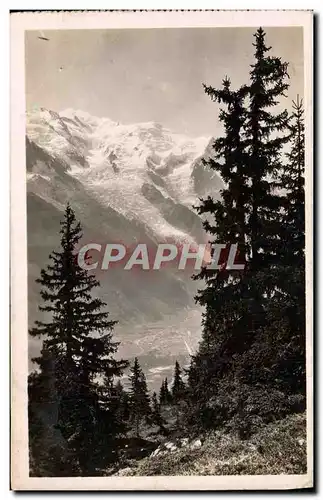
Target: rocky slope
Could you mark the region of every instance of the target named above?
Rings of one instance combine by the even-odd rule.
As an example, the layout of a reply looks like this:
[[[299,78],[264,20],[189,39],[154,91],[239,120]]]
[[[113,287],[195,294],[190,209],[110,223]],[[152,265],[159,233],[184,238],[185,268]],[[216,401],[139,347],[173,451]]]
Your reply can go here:
[[[202,436],[193,438],[190,436],[173,440],[166,439],[147,457],[140,460],[130,460],[114,474],[120,476],[212,476],[235,475],[269,475],[292,474],[306,474],[307,466],[306,415],[301,413],[288,416],[284,419],[261,426],[258,431],[247,440],[241,440],[234,432],[215,431]]]

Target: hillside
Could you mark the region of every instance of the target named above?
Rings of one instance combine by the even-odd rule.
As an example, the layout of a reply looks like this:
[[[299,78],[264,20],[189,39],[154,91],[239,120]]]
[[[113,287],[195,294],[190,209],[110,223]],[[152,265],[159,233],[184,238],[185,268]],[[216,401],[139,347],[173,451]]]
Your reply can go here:
[[[159,446],[150,456],[138,461],[129,461],[126,467],[119,470],[117,475],[135,475],[139,476],[166,475],[176,476],[181,475],[265,475],[288,474],[306,474],[306,414],[296,414],[262,427],[248,440],[240,440],[236,434],[222,431],[210,433],[205,436],[189,437],[171,441],[165,439],[164,444]]]

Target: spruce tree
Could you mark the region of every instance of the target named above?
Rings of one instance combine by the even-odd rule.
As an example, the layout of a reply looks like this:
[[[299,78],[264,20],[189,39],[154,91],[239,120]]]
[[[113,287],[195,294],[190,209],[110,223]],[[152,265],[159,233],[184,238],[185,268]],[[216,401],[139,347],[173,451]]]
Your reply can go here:
[[[128,393],[125,391],[123,386],[120,380],[115,384],[113,392],[117,407],[117,413],[118,419],[121,425],[125,425],[125,423],[129,420],[130,416],[130,406]]]
[[[255,62],[250,73],[251,83],[249,87],[249,95],[250,103],[248,109],[245,130],[246,139],[248,144],[248,174],[251,185],[252,202],[249,215],[249,237],[251,249],[252,269],[263,269],[275,264],[279,255],[280,242],[278,241],[281,228],[279,214],[282,208],[282,196],[274,189],[280,185],[276,181],[283,168],[282,157],[282,148],[290,140],[288,113],[286,109],[276,113],[271,109],[280,103],[280,99],[286,97],[286,92],[289,86],[287,79],[287,63],[282,62],[280,58],[266,55],[272,48],[265,45],[265,31],[260,27],[255,34]]]
[[[164,380],[163,378],[161,385],[159,393],[159,401],[160,405],[164,405],[165,403],[165,385]]]
[[[100,285],[93,275],[79,266],[77,260],[77,246],[82,236],[81,225],[76,220],[73,210],[68,203],[60,229],[60,250],[52,252],[49,257],[51,262],[46,268],[41,270],[41,276],[37,281],[41,286],[40,295],[44,302],[39,307],[40,311],[47,313],[47,321],[35,321],[35,327],[30,330],[30,335],[43,338],[43,350],[53,355],[54,388],[58,396],[58,419],[57,426],[74,454],[83,475],[93,473],[94,460],[91,452],[96,445],[98,422],[102,416],[102,410],[99,403],[98,377],[112,380],[114,376],[119,376],[126,365],[125,361],[117,361],[113,358],[119,344],[112,340],[112,332],[116,321],[109,320],[109,313],[103,309],[107,306],[101,299],[92,296],[93,290]],[[43,355],[34,360],[42,370]]]
[[[220,110],[219,120],[223,125],[224,135],[216,139],[213,144],[213,154],[211,158],[203,161],[204,165],[218,172],[225,182],[225,187],[221,192],[221,200],[215,200],[210,196],[202,200],[197,209],[198,213],[203,217],[203,224],[208,236],[212,237],[210,244],[219,244],[234,243],[239,245],[239,250],[243,256],[249,253],[246,236],[246,206],[249,194],[249,188],[247,182],[247,170],[245,166],[247,156],[245,143],[243,139],[243,128],[246,118],[245,100],[248,90],[245,85],[236,91],[232,91],[230,79],[226,77],[222,83],[222,88],[217,90],[209,86],[204,86],[205,92],[211,97],[212,101],[220,103],[225,107]],[[242,278],[241,272],[233,272],[223,266],[219,269],[210,269],[204,268],[193,279],[204,279],[207,287],[199,290],[196,299],[205,308],[202,321],[203,335],[197,354],[192,357],[189,379],[190,393],[195,402],[199,401],[203,405],[209,398],[210,393],[214,390],[213,386],[221,375],[221,371],[228,368],[227,358],[225,352],[229,347],[230,337],[234,334],[233,330],[239,319],[243,320],[242,306],[240,289]],[[242,335],[237,339],[236,346],[237,350],[246,339]]]
[[[163,418],[162,419],[160,404],[158,400],[156,392],[153,392],[152,401],[152,405],[151,420],[152,424],[157,426],[162,430],[164,430],[164,426],[165,422]]]
[[[251,252],[251,256],[246,273],[248,285],[248,294],[262,317],[262,322],[252,322],[252,326],[257,336],[256,342],[245,363],[243,375],[248,384],[256,380],[261,381],[268,387],[277,387],[285,390],[292,389],[292,373],[286,377],[279,367],[282,353],[291,340],[290,304],[286,303],[286,284],[292,279],[290,254],[293,247],[294,237],[288,229],[291,219],[288,185],[294,184],[291,191],[300,192],[296,186],[289,166],[293,163],[290,156],[284,161],[283,149],[297,132],[291,129],[290,118],[286,109],[275,113],[275,108],[286,95],[288,84],[287,64],[277,57],[268,56],[271,48],[266,46],[264,30],[260,28],[255,35],[255,62],[250,73],[251,81],[249,93],[250,103],[248,109],[245,130],[245,138],[247,142],[249,158],[247,164],[250,175],[250,182],[252,201],[249,217],[249,237]],[[298,183],[302,183],[301,175],[298,175]]]
[[[172,400],[176,403],[183,399],[185,394],[185,385],[182,379],[182,375],[181,374],[182,372],[179,364],[177,360],[176,360],[175,364],[174,373],[174,378],[172,386]]]
[[[210,416],[208,408],[212,397],[216,397],[219,391],[219,384],[226,379],[237,380],[244,384],[269,383],[268,371],[275,365],[270,363],[272,352],[272,333],[268,327],[273,321],[274,303],[281,294],[280,284],[284,271],[284,242],[281,236],[285,234],[284,210],[286,199],[280,188],[281,184],[280,177],[284,168],[283,149],[290,139],[288,114],[286,110],[276,112],[275,107],[286,94],[288,87],[287,65],[279,58],[268,55],[270,48],[265,45],[265,32],[260,27],[255,34],[255,62],[251,67],[249,83],[233,92],[229,78],[225,78],[220,90],[204,86],[205,91],[213,101],[220,103],[225,107],[220,111],[219,120],[223,125],[224,135],[213,142],[213,157],[203,163],[219,173],[225,182],[225,187],[221,192],[221,199],[217,202],[210,196],[202,201],[197,209],[200,215],[209,217],[204,221],[204,228],[212,238],[212,243],[237,244],[241,261],[245,260],[244,271],[235,271],[222,267],[216,270],[204,268],[194,279],[205,279],[206,287],[198,292],[196,299],[205,309],[203,317],[203,336],[197,354],[193,356],[189,375],[190,393],[198,401],[197,411],[200,415],[205,411]]]
[[[168,380],[166,376],[164,383],[165,397],[165,404],[171,404],[172,400],[172,396],[170,390],[169,391]]]
[[[171,404],[172,400],[172,396],[168,386],[168,382],[167,377],[164,379],[163,379],[160,390],[159,398],[161,406],[162,405],[166,405]]]
[[[116,382],[104,376],[103,382],[98,387],[101,417],[97,425],[97,437],[95,446],[96,450],[96,457],[97,462],[108,463],[117,459],[116,450],[114,445],[120,436],[125,436],[129,428],[129,420],[130,412],[128,395],[121,384],[120,379]]]
[[[130,377],[131,387],[129,395],[130,405],[130,418],[134,424],[137,437],[139,437],[140,433],[140,426],[143,421],[147,421],[151,413],[150,403],[145,376],[141,368],[137,356],[131,369],[131,373]]]
[[[283,267],[279,278],[279,286],[271,305],[271,328],[280,330],[280,341],[279,350],[275,357],[275,368],[272,372],[280,387],[287,392],[305,394],[306,384],[305,361],[305,212],[304,178],[305,160],[304,113],[302,101],[298,98],[293,104],[293,110],[290,123],[291,143],[290,149],[286,154],[286,161],[280,178],[281,188],[285,192],[282,231],[282,239],[284,243],[281,253],[281,260]]]
[[[63,440],[61,435],[55,424],[55,420],[53,416],[58,411],[59,399],[55,386],[55,372],[56,358],[53,353],[43,348],[40,364],[40,370],[32,372],[28,377],[28,418],[30,470],[30,475],[38,477],[55,477],[64,475],[73,476],[78,475],[80,471],[76,460],[68,446],[67,442]]]
[[[305,147],[304,114],[303,101],[297,97],[297,101],[293,101],[293,110],[289,126],[291,137],[291,146],[290,151],[286,153],[287,159],[284,165],[283,171],[280,177],[281,184],[281,188],[286,191],[286,197],[284,206],[285,210],[284,227],[286,227],[286,236],[288,243],[284,249],[282,257],[286,259],[286,264],[304,265],[305,231],[305,200],[304,185],[305,163]]]
[[[248,354],[241,356],[241,367],[240,374],[245,383],[264,382],[267,386],[270,382],[268,374],[272,366],[270,360],[273,356],[273,344],[279,345],[279,341],[275,340],[269,327],[273,322],[273,305],[281,300],[281,279],[284,274],[284,254],[286,249],[284,215],[285,194],[281,191],[280,177],[284,168],[283,149],[290,139],[289,126],[289,118],[287,110],[276,111],[276,107],[286,96],[286,92],[289,86],[287,69],[288,65],[279,58],[269,55],[271,48],[265,44],[265,31],[260,27],[255,34],[255,62],[251,67],[248,91],[248,105],[246,109],[246,118],[243,129],[243,136],[246,147],[245,167],[248,173],[247,184],[251,191],[246,206],[247,230],[245,237],[249,247],[246,269],[243,274],[243,298],[248,316],[242,315],[248,326],[244,331],[244,338],[249,338],[246,351],[250,350],[250,343],[255,342],[254,349]],[[282,315],[276,311],[280,320]],[[272,376],[273,381],[278,373]],[[251,352],[257,356],[250,356]]]

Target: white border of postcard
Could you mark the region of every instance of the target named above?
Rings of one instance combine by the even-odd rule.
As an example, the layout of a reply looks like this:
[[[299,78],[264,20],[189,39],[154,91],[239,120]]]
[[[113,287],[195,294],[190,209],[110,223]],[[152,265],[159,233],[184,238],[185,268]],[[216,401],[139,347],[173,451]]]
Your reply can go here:
[[[312,150],[313,124],[313,13],[309,11],[257,11],[96,11],[11,13],[11,133],[11,330],[11,427],[11,487],[15,490],[186,490],[252,490],[309,488],[313,486],[313,389],[312,385],[313,367],[313,223],[313,155]],[[26,30],[87,29],[117,29],[208,27],[236,27],[300,26],[304,29],[304,94],[306,141],[306,168],[305,172],[306,206],[306,255],[307,359],[307,429],[308,473],[304,475],[250,476],[164,476],[142,477],[86,477],[43,478],[29,477],[27,414],[28,336],[27,321],[27,255],[26,230],[25,92],[24,34]]]

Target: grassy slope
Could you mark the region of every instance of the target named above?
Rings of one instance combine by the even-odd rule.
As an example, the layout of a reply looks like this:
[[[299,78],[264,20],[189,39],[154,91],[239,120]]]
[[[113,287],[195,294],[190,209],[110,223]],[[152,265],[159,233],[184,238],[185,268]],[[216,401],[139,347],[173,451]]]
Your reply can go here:
[[[154,475],[213,475],[298,474],[306,474],[306,419],[305,414],[297,414],[263,427],[248,440],[244,441],[233,435],[216,432],[208,435],[204,441],[201,448],[193,451],[188,448],[183,448],[166,455],[145,458],[133,464],[127,475],[149,476]]]

